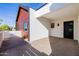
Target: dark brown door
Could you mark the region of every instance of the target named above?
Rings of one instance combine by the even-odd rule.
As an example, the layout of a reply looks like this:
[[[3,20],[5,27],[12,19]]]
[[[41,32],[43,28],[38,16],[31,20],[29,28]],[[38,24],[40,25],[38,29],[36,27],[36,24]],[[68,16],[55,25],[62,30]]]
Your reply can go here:
[[[64,22],[64,38],[74,39],[73,38],[74,28],[73,30],[74,26],[73,27],[74,23],[73,21],[66,21],[68,22]]]

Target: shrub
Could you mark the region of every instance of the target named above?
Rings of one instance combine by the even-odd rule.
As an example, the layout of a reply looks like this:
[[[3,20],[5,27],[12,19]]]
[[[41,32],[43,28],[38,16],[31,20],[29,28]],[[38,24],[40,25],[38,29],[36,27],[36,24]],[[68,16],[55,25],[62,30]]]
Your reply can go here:
[[[0,30],[10,30],[9,26],[5,24],[0,26]]]

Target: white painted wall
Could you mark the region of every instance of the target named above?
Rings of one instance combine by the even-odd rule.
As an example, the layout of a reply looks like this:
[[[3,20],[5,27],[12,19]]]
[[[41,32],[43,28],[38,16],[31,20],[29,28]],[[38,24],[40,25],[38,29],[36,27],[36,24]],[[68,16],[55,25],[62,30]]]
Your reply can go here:
[[[77,25],[76,32],[77,30],[77,39],[79,43],[79,12],[78,14]]]
[[[53,4],[51,3],[48,4],[44,6],[38,10],[36,12],[36,17],[39,17],[45,14],[50,12],[50,11],[49,7]]]
[[[77,22],[77,17],[73,17],[69,18],[65,17],[67,18],[60,19],[56,19],[51,22],[51,23],[55,23],[55,28],[51,28],[50,31],[50,36],[53,36],[63,38],[63,32],[64,28],[63,30],[64,26],[63,28],[63,22],[66,21],[72,21],[73,19],[74,23],[74,40],[78,40],[77,35],[77,27],[78,29],[77,25],[78,27]],[[59,26],[56,25],[59,23]]]
[[[78,25],[79,27],[78,22],[78,14],[74,19],[74,40],[78,40]]]
[[[22,35],[21,31],[4,31],[4,38],[16,37],[20,37],[21,39]]]
[[[44,38],[49,36],[49,32],[50,24],[49,20],[47,20],[43,18],[39,19],[41,18],[37,18],[35,13],[36,11],[30,8],[30,41],[32,41]]]
[[[63,21],[61,20],[54,20],[50,23],[54,23],[55,25],[55,27],[50,29],[50,36],[61,37],[63,37]],[[59,23],[59,26],[56,25]]]

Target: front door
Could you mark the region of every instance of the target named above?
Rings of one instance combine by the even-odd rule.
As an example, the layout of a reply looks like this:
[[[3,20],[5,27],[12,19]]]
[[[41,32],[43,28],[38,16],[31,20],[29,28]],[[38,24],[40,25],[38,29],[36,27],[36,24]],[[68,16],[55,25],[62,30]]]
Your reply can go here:
[[[64,38],[74,39],[73,38],[73,32],[74,34],[73,30],[74,32],[73,28],[74,22],[72,21],[66,21],[68,22],[64,22]]]

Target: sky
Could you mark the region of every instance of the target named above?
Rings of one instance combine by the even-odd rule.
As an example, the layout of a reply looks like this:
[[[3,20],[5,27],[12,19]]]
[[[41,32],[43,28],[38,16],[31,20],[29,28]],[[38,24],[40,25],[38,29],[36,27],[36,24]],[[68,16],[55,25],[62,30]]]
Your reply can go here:
[[[36,10],[37,9],[45,3],[22,3],[24,4],[20,3],[21,4],[17,3],[12,3],[14,4],[10,3],[0,3],[0,20],[1,18],[3,20],[2,24],[6,24],[11,27],[14,27],[16,23],[16,19],[19,7],[19,5],[27,6]]]

